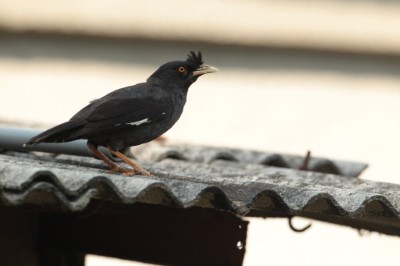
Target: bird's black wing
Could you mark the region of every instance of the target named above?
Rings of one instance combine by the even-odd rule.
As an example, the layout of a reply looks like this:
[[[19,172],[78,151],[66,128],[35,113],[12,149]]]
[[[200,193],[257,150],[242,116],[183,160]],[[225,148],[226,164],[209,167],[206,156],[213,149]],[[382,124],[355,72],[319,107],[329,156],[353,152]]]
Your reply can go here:
[[[168,95],[162,90],[153,87],[149,87],[145,82],[134,86],[120,89],[92,102],[71,118],[71,121],[78,120],[86,120],[86,124],[81,135],[111,131],[118,128],[133,126],[139,126],[143,124],[162,120],[170,110],[171,106]]]

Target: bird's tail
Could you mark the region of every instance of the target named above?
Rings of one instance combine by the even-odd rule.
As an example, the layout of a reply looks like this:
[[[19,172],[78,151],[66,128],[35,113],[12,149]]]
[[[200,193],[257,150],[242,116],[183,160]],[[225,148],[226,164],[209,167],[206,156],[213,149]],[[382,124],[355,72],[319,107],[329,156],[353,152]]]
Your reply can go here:
[[[77,120],[73,120],[61,124],[47,130],[37,135],[32,138],[26,143],[22,146],[27,147],[34,146],[34,145],[45,142],[46,143],[68,142],[77,139],[75,138],[71,138],[72,134],[76,133],[78,130],[84,126],[84,121]]]

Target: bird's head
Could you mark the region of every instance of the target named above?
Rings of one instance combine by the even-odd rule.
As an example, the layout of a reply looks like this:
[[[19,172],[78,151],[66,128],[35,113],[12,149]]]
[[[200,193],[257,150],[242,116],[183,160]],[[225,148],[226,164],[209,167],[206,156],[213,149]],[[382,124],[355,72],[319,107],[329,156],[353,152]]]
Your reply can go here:
[[[190,51],[186,60],[187,61],[175,61],[169,62],[160,66],[158,70],[151,75],[149,79],[155,79],[163,83],[171,84],[175,84],[180,87],[187,89],[190,85],[196,81],[199,76],[209,73],[217,72],[219,70],[217,68],[204,64],[201,52],[195,53],[194,51]]]

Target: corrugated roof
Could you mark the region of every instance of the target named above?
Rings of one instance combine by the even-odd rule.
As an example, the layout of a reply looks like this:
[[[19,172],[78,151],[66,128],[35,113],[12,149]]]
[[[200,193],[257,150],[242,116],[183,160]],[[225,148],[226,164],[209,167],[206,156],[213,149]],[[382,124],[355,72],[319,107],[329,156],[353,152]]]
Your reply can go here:
[[[14,152],[7,152],[0,155],[0,195],[2,204],[11,206],[18,205],[34,205],[38,207],[72,211],[83,210],[93,198],[129,204],[140,202],[186,208],[196,206],[233,212],[240,216],[271,217],[282,217],[301,216],[400,236],[400,185],[376,182],[336,175],[267,166],[256,163],[261,161],[262,153],[236,150],[226,150],[226,156],[220,156],[223,160],[214,160],[219,149],[187,147],[161,148],[157,146],[148,146],[144,151],[138,153],[138,157],[147,159],[141,163],[156,176],[150,177],[139,176],[129,177],[107,173],[102,163],[94,159],[74,156],[60,155],[54,158]],[[350,169],[355,165],[348,163],[343,169]],[[235,158],[235,160],[226,160],[226,158]]]
[[[306,156],[299,156],[277,153],[265,152],[250,150],[244,150],[228,148],[209,147],[182,145],[178,146],[168,145],[153,145],[152,149],[140,148],[136,150],[135,154],[146,160],[155,161],[160,161],[167,158],[175,159],[193,162],[208,164],[218,160],[223,160],[248,164],[257,164],[267,166],[272,166],[284,168],[300,169],[304,162]],[[318,172],[336,174],[352,177],[357,177],[366,169],[368,165],[364,163],[333,160],[327,158],[323,158],[311,156],[308,165],[308,170]]]

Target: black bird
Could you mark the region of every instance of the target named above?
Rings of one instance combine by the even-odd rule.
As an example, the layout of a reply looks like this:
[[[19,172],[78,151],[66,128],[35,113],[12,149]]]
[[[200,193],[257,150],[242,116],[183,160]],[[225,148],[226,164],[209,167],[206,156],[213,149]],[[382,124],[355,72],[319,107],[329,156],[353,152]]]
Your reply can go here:
[[[30,139],[24,146],[28,147],[41,143],[54,143],[67,142],[79,139],[87,139],[87,146],[94,155],[103,161],[111,168],[111,172],[118,172],[128,175],[138,174],[149,175],[151,174],[119,151],[124,148],[148,142],[158,137],[167,131],[177,122],[183,110],[186,100],[188,89],[201,75],[218,71],[218,69],[203,63],[201,52],[196,53],[191,51],[185,61],[172,61],[161,66],[145,82],[119,89],[91,102],[77,113],[68,121],[52,128]],[[119,166],[98,150],[98,146],[107,147],[112,154],[130,165],[133,169],[127,169]]]

